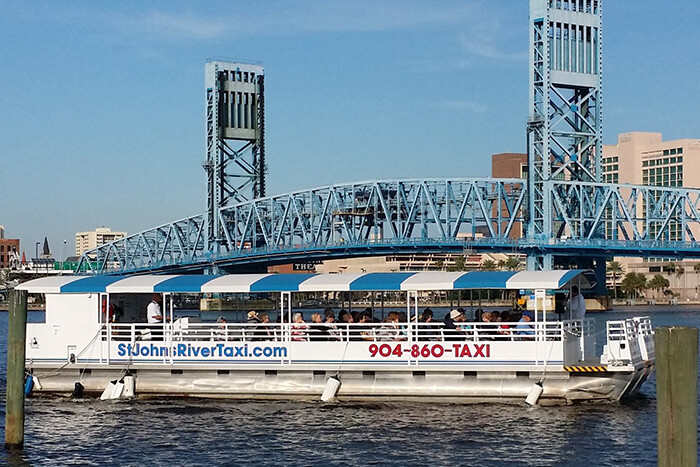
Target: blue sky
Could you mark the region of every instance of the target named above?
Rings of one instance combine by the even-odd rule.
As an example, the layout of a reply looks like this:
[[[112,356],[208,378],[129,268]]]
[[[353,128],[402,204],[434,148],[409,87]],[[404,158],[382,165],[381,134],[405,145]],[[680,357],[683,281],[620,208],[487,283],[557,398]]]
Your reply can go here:
[[[0,59],[0,220],[9,238],[20,238],[22,247],[33,257],[34,243],[48,236],[54,255],[60,259],[63,240],[67,240],[66,256],[74,253],[74,233],[104,225],[131,233],[205,211],[204,157],[204,63],[211,58],[263,62],[266,74],[266,144],[269,195],[326,184],[379,178],[489,176],[491,153],[524,152],[527,99],[528,2],[524,0],[398,1],[223,1],[17,2],[0,0]],[[696,26],[700,5],[697,1],[607,0],[604,8],[604,140],[609,145],[625,131],[659,131],[666,139],[699,138],[700,30]]]

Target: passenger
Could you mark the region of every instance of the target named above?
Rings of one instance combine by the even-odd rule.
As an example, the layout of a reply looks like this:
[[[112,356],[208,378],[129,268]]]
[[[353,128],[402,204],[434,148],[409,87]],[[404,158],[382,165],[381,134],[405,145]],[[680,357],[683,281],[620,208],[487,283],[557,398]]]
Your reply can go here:
[[[322,340],[329,340],[329,330],[328,326],[324,325],[320,313],[312,313],[311,318],[311,322],[312,322],[309,326],[309,340],[315,341]]]
[[[220,316],[216,322],[218,326],[217,327],[214,332],[214,340],[227,340],[227,321],[224,316]]]
[[[484,312],[482,308],[477,308],[475,312],[475,316],[474,321],[478,323],[481,322],[482,322],[482,317]]]
[[[270,319],[268,313],[261,313],[259,316],[260,321],[260,325],[256,327],[256,340],[275,340],[275,330],[270,324]]]
[[[459,322],[465,322],[465,317],[463,313],[456,309],[449,312],[451,313],[446,315],[443,321],[443,333],[445,337],[445,340],[462,340],[465,338],[465,334],[463,330],[454,323]]]
[[[496,336],[501,339],[510,340],[512,336],[512,332],[511,329],[512,325],[510,323],[511,319],[510,312],[507,310],[501,312],[500,322],[503,323],[498,326],[498,332],[499,336]]]
[[[495,312],[483,312],[482,315],[482,321],[484,324],[478,326],[478,340],[493,340],[495,335],[498,334],[498,330],[492,324],[497,322],[498,316]]]
[[[250,310],[247,314],[247,323],[250,324],[259,324],[261,321],[257,313],[257,312]]]
[[[351,322],[351,316],[345,309],[341,309],[339,312],[338,317],[338,321],[342,323],[346,323]],[[347,320],[350,319],[350,321]]]
[[[341,340],[341,335],[340,331],[335,323],[335,317],[333,312],[331,308],[326,308],[324,313],[325,319],[325,323],[328,328],[329,340]]]
[[[370,313],[362,312],[359,316],[358,328],[355,334],[357,338],[352,340],[365,340],[374,341],[374,329],[370,326],[372,322],[371,317],[369,314]]]
[[[308,341],[308,325],[305,324],[302,313],[298,312],[294,314],[293,322],[291,326],[291,339],[294,341]]]
[[[528,311],[522,312],[522,316],[516,327],[516,332],[520,340],[534,340],[534,331],[533,327],[531,323],[534,319],[532,312]]]
[[[157,293],[153,293],[151,302],[147,305],[147,320],[152,340],[162,340],[163,336],[163,328],[162,326],[164,321],[161,307],[162,301],[162,295]]]
[[[426,308],[423,312],[419,317],[418,322],[420,323],[418,329],[418,338],[422,340],[437,340],[436,329],[434,325],[428,324],[433,322],[433,313],[430,308]]]
[[[391,341],[402,340],[401,331],[398,324],[399,320],[399,315],[395,312],[390,312],[384,322],[385,324],[380,327],[376,334],[378,340],[387,341]]]
[[[583,297],[579,292],[579,288],[575,285],[571,288],[571,297],[569,301],[570,319],[576,320],[580,320],[584,319],[586,311],[585,299]]]
[[[398,340],[407,340],[408,332],[408,316],[406,312],[404,311],[399,311],[401,312],[398,312],[399,319],[399,323],[400,335],[402,337]]]
[[[349,314],[352,318],[352,322],[355,323],[359,322],[359,317],[360,313],[357,311],[353,311]]]

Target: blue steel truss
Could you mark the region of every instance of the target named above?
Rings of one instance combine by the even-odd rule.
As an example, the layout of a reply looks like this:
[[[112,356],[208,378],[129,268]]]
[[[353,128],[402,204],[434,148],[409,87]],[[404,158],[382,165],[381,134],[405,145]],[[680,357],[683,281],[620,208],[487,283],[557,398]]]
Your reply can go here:
[[[209,250],[206,240],[206,213],[150,229],[86,252],[78,268],[101,273],[127,273],[199,270],[216,267],[226,270],[262,265],[327,258],[444,251],[459,252],[501,252],[578,257],[633,256],[700,257],[700,189],[674,188],[608,184],[574,181],[552,181],[546,186],[559,236],[550,238],[513,238],[514,226],[524,223],[527,204],[526,181],[521,179],[453,179],[449,180],[406,180],[372,181],[322,187],[253,200],[222,208],[217,213],[226,233],[221,252]],[[602,230],[606,238],[597,237]]]

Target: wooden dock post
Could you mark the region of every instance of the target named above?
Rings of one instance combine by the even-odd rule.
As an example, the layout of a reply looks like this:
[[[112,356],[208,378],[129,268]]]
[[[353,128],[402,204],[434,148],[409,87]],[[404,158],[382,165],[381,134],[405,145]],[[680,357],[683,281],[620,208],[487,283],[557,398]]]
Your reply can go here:
[[[662,327],[655,331],[657,403],[658,438],[658,466],[697,466],[698,365],[698,329],[689,327]]]
[[[9,294],[9,315],[7,353],[6,402],[5,433],[5,449],[19,449],[23,448],[24,428],[25,347],[26,335],[27,307],[27,291],[11,290]]]

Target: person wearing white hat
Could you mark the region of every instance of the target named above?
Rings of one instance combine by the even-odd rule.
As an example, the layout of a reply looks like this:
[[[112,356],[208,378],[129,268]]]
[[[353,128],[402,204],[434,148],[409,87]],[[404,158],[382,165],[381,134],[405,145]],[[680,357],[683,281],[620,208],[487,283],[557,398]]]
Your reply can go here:
[[[445,336],[445,340],[462,340],[464,337],[464,333],[461,328],[456,325],[455,326],[455,322],[461,322],[465,321],[465,316],[460,310],[454,309],[444,317],[444,328],[443,332]]]

